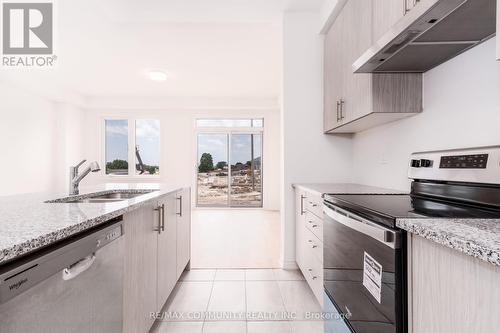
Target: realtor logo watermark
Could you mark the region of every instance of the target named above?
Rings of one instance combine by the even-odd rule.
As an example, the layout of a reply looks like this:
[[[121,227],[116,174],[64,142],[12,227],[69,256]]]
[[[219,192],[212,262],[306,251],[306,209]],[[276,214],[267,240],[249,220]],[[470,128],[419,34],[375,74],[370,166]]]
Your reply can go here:
[[[53,67],[54,63],[57,58],[54,53],[54,5],[52,1],[34,2],[29,3],[12,1],[2,1],[2,67]]]

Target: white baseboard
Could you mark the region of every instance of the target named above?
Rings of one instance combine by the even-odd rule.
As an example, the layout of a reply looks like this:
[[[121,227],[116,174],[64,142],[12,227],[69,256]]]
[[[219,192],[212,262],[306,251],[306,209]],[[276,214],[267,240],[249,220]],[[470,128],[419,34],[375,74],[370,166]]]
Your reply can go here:
[[[294,261],[282,261],[281,264],[282,268],[285,269],[291,270],[296,269],[298,269],[298,266],[296,262]]]

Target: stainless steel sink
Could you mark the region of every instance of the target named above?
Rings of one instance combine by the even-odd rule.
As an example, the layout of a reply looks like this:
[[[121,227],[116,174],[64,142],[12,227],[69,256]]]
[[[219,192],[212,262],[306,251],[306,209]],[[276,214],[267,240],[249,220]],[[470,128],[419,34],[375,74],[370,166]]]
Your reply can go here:
[[[82,196],[61,198],[59,199],[47,201],[47,203],[109,203],[118,202],[130,199],[153,192],[155,190],[146,190],[138,192],[127,192],[126,190],[122,192],[118,192],[108,193],[102,194],[102,192],[98,193],[90,194]]]
[[[111,193],[89,197],[89,199],[94,199],[113,200],[125,200],[137,197],[138,196],[146,194],[147,193],[132,193],[121,192],[117,193]]]

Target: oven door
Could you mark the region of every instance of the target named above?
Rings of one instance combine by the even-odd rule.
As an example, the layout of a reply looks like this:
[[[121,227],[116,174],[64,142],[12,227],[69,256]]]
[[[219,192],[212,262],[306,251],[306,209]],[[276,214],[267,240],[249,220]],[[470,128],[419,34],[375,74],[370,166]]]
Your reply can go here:
[[[340,314],[340,320],[344,320],[346,325],[352,332],[361,333],[402,333],[407,332],[406,283],[406,234],[399,230],[390,229],[360,217],[352,213],[325,202],[324,211],[324,279],[325,293]]]

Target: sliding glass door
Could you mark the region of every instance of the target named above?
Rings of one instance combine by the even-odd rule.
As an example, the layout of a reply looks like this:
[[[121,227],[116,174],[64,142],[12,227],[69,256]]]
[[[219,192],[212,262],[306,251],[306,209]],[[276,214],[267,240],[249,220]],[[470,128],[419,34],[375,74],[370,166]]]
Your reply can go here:
[[[197,205],[214,207],[229,206],[229,197],[228,164],[229,156],[228,152],[229,134],[214,133],[198,134],[198,156],[197,179]]]
[[[238,207],[258,207],[262,206],[262,174],[261,170],[262,152],[262,134],[231,134],[231,147],[230,162],[231,160],[230,198],[231,206]]]
[[[262,207],[262,133],[227,132],[229,133],[198,133],[198,144],[197,193],[197,205],[208,207]]]

